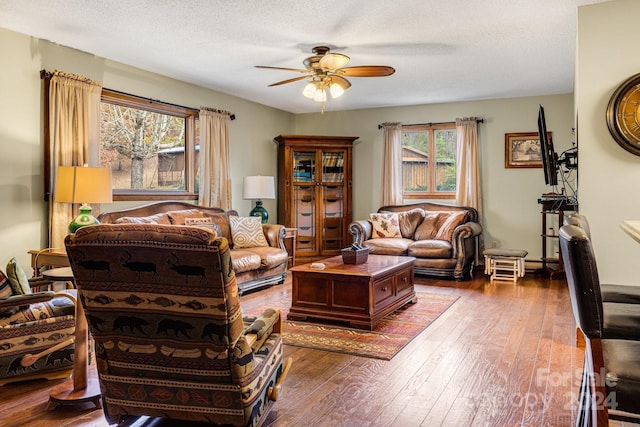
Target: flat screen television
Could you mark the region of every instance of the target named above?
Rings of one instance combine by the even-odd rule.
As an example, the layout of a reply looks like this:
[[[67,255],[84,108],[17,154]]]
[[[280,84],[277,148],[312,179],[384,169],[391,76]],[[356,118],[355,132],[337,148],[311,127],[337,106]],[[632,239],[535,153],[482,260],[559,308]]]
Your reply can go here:
[[[558,159],[554,149],[552,138],[547,133],[544,109],[541,104],[539,107],[538,123],[538,127],[540,142],[542,163],[544,172],[545,184],[551,186],[556,186],[558,183],[557,175],[558,169]]]

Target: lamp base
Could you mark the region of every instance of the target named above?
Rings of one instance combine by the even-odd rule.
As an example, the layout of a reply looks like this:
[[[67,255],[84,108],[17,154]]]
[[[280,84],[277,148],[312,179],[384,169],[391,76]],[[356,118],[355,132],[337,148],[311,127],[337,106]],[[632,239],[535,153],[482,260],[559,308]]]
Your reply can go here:
[[[68,229],[71,234],[75,233],[79,228],[86,226],[92,225],[96,225],[100,223],[92,214],[92,209],[88,204],[84,204],[79,208],[80,213],[69,225]]]
[[[268,219],[268,213],[266,209],[262,206],[262,201],[260,200],[256,200],[256,206],[251,210],[249,215],[252,216],[261,217],[261,221],[263,224],[267,223]]]

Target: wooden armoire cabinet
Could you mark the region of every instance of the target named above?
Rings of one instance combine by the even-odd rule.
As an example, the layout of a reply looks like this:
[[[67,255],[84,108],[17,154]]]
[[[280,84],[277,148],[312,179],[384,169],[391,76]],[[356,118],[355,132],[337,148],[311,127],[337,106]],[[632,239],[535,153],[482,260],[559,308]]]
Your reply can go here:
[[[290,228],[297,228],[297,238],[295,256],[296,264],[305,263],[340,254],[341,249],[350,245],[352,241],[348,228],[352,220],[352,154],[353,142],[359,137],[338,136],[280,135],[274,139],[278,146],[278,223]]]

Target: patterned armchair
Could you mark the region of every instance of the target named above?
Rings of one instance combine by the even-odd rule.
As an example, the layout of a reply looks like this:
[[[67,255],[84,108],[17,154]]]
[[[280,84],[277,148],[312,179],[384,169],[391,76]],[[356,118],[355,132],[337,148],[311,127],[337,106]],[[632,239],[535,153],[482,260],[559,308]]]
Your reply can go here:
[[[83,228],[67,237],[65,243],[78,290],[96,346],[96,357],[105,415],[110,423],[121,422],[125,417],[142,415],[243,426],[261,424],[276,398],[292,359],[283,366],[280,311],[268,310],[249,325],[243,323],[237,287],[227,240],[206,229],[152,224],[105,224]]]
[[[4,273],[0,271],[0,386],[13,382],[39,378],[56,379],[69,377],[73,368],[74,347],[73,340],[75,328],[75,308],[73,300],[50,291],[31,293],[28,289],[26,294],[15,292]]]

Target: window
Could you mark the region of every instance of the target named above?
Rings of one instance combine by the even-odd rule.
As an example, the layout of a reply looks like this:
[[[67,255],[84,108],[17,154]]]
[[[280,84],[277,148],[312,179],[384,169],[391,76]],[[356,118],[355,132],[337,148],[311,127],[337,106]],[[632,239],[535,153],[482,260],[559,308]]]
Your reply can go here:
[[[144,200],[163,199],[169,197],[177,199],[196,199],[198,191],[198,155],[199,149],[197,128],[199,123],[197,110],[136,97],[103,88],[100,106],[100,117],[101,121],[99,157],[101,166],[111,168],[113,193],[114,200]]]
[[[457,140],[455,124],[438,124],[436,125],[425,125],[403,126],[402,139],[403,197],[407,199],[455,199],[456,185],[456,144]]]

